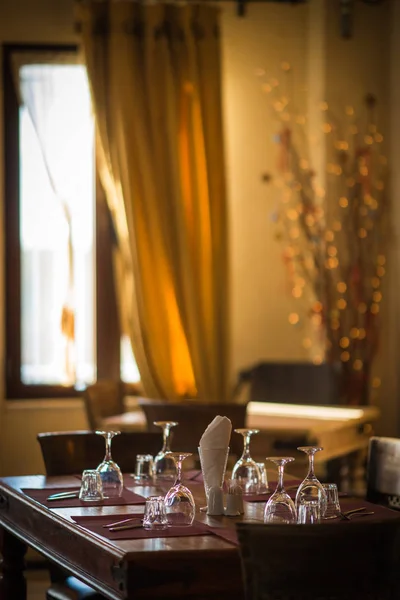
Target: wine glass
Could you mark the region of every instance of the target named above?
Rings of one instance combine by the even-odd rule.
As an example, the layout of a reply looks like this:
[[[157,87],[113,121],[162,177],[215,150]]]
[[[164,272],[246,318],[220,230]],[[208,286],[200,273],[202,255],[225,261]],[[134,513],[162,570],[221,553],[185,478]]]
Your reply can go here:
[[[111,451],[111,441],[114,436],[121,433],[118,431],[96,431],[96,434],[103,436],[105,439],[106,450],[104,459],[98,466],[96,470],[99,472],[102,482],[103,492],[104,498],[118,497],[121,496],[123,488],[123,477],[119,466],[112,460]]]
[[[193,453],[169,452],[168,455],[174,462],[176,466],[176,479],[174,485],[167,493],[164,499],[168,523],[171,526],[190,526],[193,522],[195,514],[195,502],[191,491],[181,483],[182,475],[182,462]]]
[[[294,457],[268,457],[265,459],[275,463],[278,468],[278,480],[276,489],[268,501],[265,508],[264,515],[264,523],[274,523],[287,524],[296,523],[297,519],[296,506],[284,488],[284,468],[287,463],[294,461]]]
[[[325,515],[327,503],[327,496],[324,488],[315,475],[314,468],[314,457],[316,453],[324,449],[320,447],[308,446],[297,447],[297,449],[307,454],[309,461],[309,468],[306,477],[299,486],[296,495],[295,503],[297,508],[301,501],[310,501],[317,500],[320,504],[321,518]]]
[[[247,494],[258,493],[261,480],[261,474],[258,466],[255,460],[252,459],[250,453],[250,440],[252,435],[260,432],[256,429],[246,429],[235,429],[234,431],[242,435],[244,439],[244,445],[243,452],[241,456],[234,466],[231,475],[231,479],[236,480],[243,489],[243,493]]]
[[[155,421],[154,425],[162,428],[163,434],[163,446],[154,459],[153,469],[154,475],[158,480],[174,480],[176,473],[176,468],[174,460],[170,456],[166,455],[170,452],[170,434],[171,428],[176,426],[180,423],[169,421]]]

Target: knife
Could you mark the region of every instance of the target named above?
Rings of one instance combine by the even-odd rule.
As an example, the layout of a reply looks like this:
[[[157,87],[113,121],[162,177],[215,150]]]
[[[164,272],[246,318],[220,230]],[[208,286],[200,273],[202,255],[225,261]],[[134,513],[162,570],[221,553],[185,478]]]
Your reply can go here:
[[[79,497],[79,491],[72,491],[68,492],[62,492],[53,494],[47,497],[47,501],[53,501],[67,499],[71,499]]]

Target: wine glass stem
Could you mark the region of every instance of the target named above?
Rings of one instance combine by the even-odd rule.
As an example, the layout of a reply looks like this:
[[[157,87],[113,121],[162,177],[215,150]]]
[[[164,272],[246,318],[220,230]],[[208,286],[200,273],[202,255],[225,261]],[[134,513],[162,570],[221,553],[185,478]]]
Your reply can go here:
[[[170,450],[169,446],[170,432],[170,428],[168,425],[163,428],[163,445],[162,452],[166,452]]]
[[[250,437],[251,437],[249,433],[245,433],[243,437],[244,437],[244,444],[243,453],[241,458],[243,459],[247,459],[250,458]]]
[[[176,479],[174,485],[174,486],[182,484],[181,483],[181,474],[182,464],[182,460],[178,459],[176,459],[176,470],[177,468]]]
[[[315,478],[314,465],[314,454],[312,453],[313,454],[309,454],[309,468],[307,476],[308,479],[313,479]]]
[[[106,461],[110,461],[112,460],[111,453],[111,437],[108,433],[105,438],[106,449],[105,458],[104,460]]]
[[[279,492],[285,491],[284,490],[284,465],[278,465],[278,479],[276,491]]]

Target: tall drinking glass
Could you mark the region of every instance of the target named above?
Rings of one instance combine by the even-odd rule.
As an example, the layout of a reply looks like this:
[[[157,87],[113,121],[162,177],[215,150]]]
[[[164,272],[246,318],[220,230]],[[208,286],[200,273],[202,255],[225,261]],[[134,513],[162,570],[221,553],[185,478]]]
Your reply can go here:
[[[96,469],[100,475],[102,482],[103,492],[104,498],[118,497],[121,496],[123,488],[123,477],[119,466],[113,461],[111,453],[111,442],[113,437],[121,433],[118,431],[96,431],[96,434],[103,436],[105,440],[106,451],[105,452],[105,456],[103,460]]]
[[[154,425],[162,428],[163,436],[163,446],[154,459],[154,463],[153,467],[154,471],[154,476],[159,480],[174,480],[176,473],[176,468],[174,460],[167,454],[171,452],[170,445],[170,435],[171,429],[180,423],[169,421],[155,421]]]
[[[270,460],[276,464],[278,468],[278,480],[276,489],[268,501],[265,508],[264,515],[264,523],[272,523],[289,524],[296,523],[297,517],[296,508],[294,503],[290,496],[286,491],[284,487],[284,468],[287,463],[294,461],[294,457],[267,457],[266,460]]]
[[[174,485],[167,493],[164,500],[165,504],[167,518],[169,526],[188,526],[192,525],[195,515],[195,502],[192,493],[187,487],[182,484],[182,462],[193,453],[170,452],[168,456],[172,458],[176,466],[176,479]]]
[[[298,488],[296,495],[295,503],[297,508],[301,501],[310,501],[317,500],[320,504],[321,517],[324,517],[327,504],[327,496],[324,488],[315,475],[314,468],[314,457],[316,453],[324,449],[320,447],[309,446],[297,447],[297,449],[308,454],[309,464],[308,472],[305,478]]]
[[[231,479],[236,480],[237,482],[242,488],[244,494],[251,494],[258,493],[261,481],[261,474],[258,466],[256,462],[250,455],[250,440],[252,435],[259,433],[259,430],[255,429],[246,429],[235,429],[234,431],[242,435],[244,442],[244,446],[242,455],[233,467]]]

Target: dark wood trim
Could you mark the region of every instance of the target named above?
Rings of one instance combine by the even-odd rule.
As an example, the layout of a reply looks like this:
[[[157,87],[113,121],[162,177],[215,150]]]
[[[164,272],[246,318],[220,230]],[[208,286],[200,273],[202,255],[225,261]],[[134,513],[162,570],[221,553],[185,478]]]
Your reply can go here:
[[[76,52],[78,47],[74,45],[12,44],[3,44],[3,55],[4,109],[3,115],[4,129],[4,149],[5,197],[4,201],[5,231],[5,302],[6,356],[5,367],[6,395],[7,399],[69,397],[80,395],[80,391],[68,386],[34,385],[24,385],[21,381],[21,292],[20,269],[19,182],[19,106],[14,84],[11,66],[11,55],[15,52],[47,51],[58,52]],[[107,359],[103,357],[109,346],[111,338],[111,327],[115,321],[111,317],[111,309],[105,302],[105,308],[99,312],[97,307],[98,343],[98,356],[102,361],[104,371],[107,376]],[[100,278],[104,296],[110,288],[102,274]],[[105,315],[103,323],[107,323],[107,332],[103,335],[100,314]],[[109,363],[114,367],[109,369],[110,375],[115,373],[114,357]],[[98,248],[102,248],[105,240],[98,242]],[[118,347],[118,379],[119,377],[119,345]],[[97,259],[97,264],[102,257],[101,252]]]
[[[96,322],[97,338],[96,342],[97,358],[97,379],[120,380],[120,349],[121,339],[115,283],[113,271],[113,258],[112,254],[114,241],[112,221],[104,191],[97,176],[96,185],[96,307]]]

